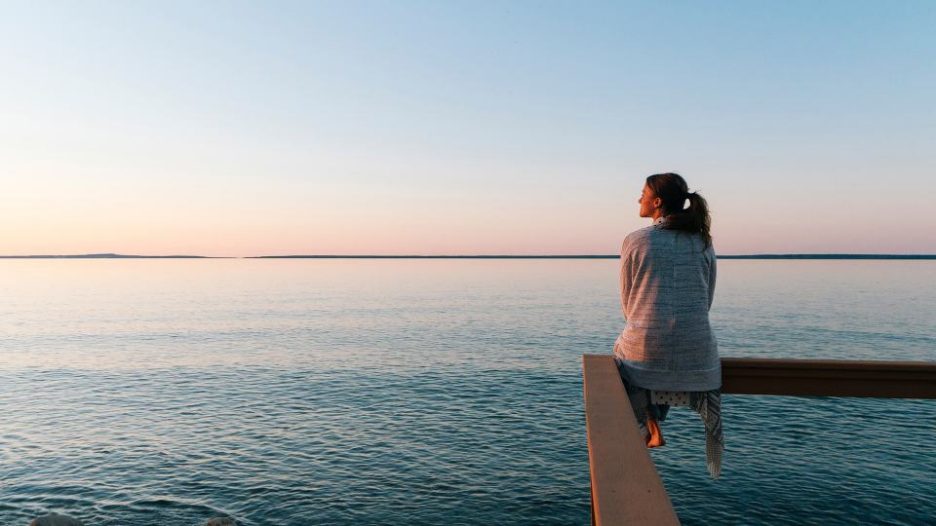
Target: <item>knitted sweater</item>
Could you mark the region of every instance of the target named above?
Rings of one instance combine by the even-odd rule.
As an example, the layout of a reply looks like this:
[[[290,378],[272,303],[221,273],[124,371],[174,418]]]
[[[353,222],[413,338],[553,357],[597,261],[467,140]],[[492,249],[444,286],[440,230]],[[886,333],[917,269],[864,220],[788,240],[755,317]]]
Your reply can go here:
[[[622,246],[620,272],[621,300],[626,326],[615,342],[614,354],[624,362],[624,369],[630,382],[645,389],[673,391],[705,391],[720,388],[721,372],[716,340],[710,326],[708,313],[713,299],[716,274],[716,261],[713,247],[705,248],[700,235],[662,228],[662,221],[652,226],[638,230],[626,236]]]

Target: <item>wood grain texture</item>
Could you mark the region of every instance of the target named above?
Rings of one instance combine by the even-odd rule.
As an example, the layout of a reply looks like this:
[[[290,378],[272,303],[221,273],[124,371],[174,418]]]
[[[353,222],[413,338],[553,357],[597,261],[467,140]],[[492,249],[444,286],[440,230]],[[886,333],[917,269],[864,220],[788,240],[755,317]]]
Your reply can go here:
[[[835,360],[804,360],[748,358],[722,358],[723,394],[767,394],[771,395],[862,397],[936,399],[936,362],[853,361]]]
[[[593,504],[593,524],[600,526],[627,525],[677,525],[679,521],[661,480],[649,455],[612,356],[606,355],[584,355],[583,360],[583,372],[586,422]]]

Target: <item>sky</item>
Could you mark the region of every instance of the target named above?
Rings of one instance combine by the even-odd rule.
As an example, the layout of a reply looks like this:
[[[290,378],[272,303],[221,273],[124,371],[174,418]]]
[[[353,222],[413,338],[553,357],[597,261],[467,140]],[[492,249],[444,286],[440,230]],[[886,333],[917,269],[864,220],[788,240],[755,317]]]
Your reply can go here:
[[[640,190],[649,174],[676,171],[710,202],[715,248],[721,254],[784,253],[936,253],[936,2],[786,1],[511,2],[439,1],[242,2],[238,1],[1,2],[0,43],[0,254],[188,254],[238,256],[300,254],[616,254],[626,233],[649,224],[637,215]]]

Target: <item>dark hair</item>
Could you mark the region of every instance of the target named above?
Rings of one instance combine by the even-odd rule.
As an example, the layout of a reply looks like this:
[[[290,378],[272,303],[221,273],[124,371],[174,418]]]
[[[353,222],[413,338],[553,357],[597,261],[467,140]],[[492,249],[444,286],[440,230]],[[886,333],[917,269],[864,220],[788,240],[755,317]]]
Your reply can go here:
[[[663,173],[647,176],[646,183],[655,196],[661,198],[663,213],[666,218],[664,228],[690,232],[699,234],[705,243],[706,248],[710,246],[712,241],[710,232],[711,220],[706,200],[696,192],[689,192],[687,183],[681,176],[675,173]],[[689,204],[688,208],[682,207],[688,198]]]

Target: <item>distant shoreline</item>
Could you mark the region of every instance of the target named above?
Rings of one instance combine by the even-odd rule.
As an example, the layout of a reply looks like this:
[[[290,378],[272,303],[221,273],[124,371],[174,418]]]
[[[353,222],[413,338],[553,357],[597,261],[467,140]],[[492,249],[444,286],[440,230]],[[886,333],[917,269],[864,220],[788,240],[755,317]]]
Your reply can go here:
[[[286,255],[284,256],[252,256],[244,259],[618,259],[620,255]],[[752,255],[717,255],[718,259],[823,259],[827,260],[866,259],[872,259],[891,260],[895,259],[936,260],[936,254],[911,254],[907,255],[895,254],[756,254]]]
[[[56,255],[24,255],[0,256],[0,259],[617,259],[619,255],[289,255],[247,256],[243,257],[233,256],[164,255],[127,255],[106,253],[106,254]],[[779,260],[936,260],[936,254],[753,254],[749,255],[718,255],[718,259]]]
[[[68,255],[22,255],[0,256],[0,259],[218,259],[231,258],[226,256],[217,257],[211,256],[185,255],[127,255],[106,253],[104,254],[90,254]]]
[[[718,259],[801,259],[824,260],[936,260],[936,254],[757,254],[755,255],[718,255]]]

